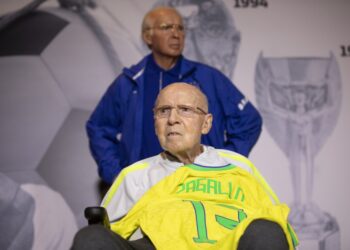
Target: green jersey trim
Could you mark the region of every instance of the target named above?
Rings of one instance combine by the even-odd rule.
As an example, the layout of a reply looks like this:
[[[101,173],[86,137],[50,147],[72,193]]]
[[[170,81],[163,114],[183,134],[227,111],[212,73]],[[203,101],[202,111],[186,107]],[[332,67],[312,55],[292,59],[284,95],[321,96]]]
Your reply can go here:
[[[235,168],[237,167],[231,164],[230,164],[223,166],[206,166],[195,164],[187,164],[189,165],[185,165],[182,167],[187,167],[194,170],[199,171],[205,171],[203,172],[212,171],[223,171],[230,170]]]

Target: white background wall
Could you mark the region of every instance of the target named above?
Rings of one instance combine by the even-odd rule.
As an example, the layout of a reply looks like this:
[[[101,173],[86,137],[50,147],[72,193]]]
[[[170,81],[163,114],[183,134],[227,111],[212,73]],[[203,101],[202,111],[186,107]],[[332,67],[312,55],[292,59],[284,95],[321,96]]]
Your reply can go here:
[[[256,60],[261,52],[267,57],[328,57],[331,52],[334,54],[339,66],[342,80],[342,103],[340,115],[336,127],[315,159],[314,200],[321,208],[336,217],[340,227],[342,249],[350,249],[350,221],[348,214],[350,207],[350,199],[347,193],[350,176],[350,168],[348,163],[350,134],[348,130],[350,126],[350,114],[348,110],[350,97],[349,85],[350,79],[350,50],[345,56],[341,56],[341,46],[350,46],[350,1],[344,0],[265,0],[269,3],[267,8],[261,7],[234,8],[236,0],[224,0],[228,10],[232,13],[236,27],[241,33],[241,40],[236,67],[234,72],[233,81],[255,105],[254,81]],[[155,1],[131,0],[107,0],[102,2],[119,20],[127,34],[123,36],[117,35],[119,49],[118,50],[121,59],[126,66],[138,61],[142,55],[139,37],[139,27],[143,14],[152,6]],[[287,203],[291,202],[293,193],[288,166],[288,160],[264,127],[263,132],[250,157],[261,171],[282,201]],[[15,0],[8,1],[0,0],[0,14],[30,1]],[[85,158],[88,168],[95,167],[86,149],[83,158]],[[105,27],[115,33],[121,27],[116,27],[111,23],[111,27]],[[87,140],[81,139],[80,143],[82,147],[86,147]],[[53,149],[58,147],[51,147],[49,151],[50,155],[54,154]],[[103,19],[106,24],[111,21],[107,18]],[[55,1],[49,1],[49,5],[55,5]],[[137,45],[128,44],[129,39]],[[81,125],[81,132],[83,136],[83,121]],[[48,155],[43,163],[47,162]],[[95,186],[95,181],[90,185]]]

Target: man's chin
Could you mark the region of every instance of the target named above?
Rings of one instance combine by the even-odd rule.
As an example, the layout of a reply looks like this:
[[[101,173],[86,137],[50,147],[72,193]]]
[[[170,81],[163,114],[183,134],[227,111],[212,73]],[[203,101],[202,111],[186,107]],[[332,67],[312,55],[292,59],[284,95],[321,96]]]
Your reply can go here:
[[[180,153],[184,151],[184,148],[176,142],[179,140],[175,140],[177,141],[167,143],[166,146],[167,147],[164,147],[166,151],[170,152],[170,153],[175,155]]]
[[[179,49],[171,48],[169,52],[169,55],[173,57],[179,57],[182,53],[182,49]]]

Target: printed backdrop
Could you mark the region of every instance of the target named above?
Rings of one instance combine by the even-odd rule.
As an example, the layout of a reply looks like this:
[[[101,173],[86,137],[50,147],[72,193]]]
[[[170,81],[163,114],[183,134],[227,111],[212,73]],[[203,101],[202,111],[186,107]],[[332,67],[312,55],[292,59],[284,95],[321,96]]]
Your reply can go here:
[[[348,216],[350,201],[347,194],[350,171],[347,158],[350,136],[349,90],[350,72],[350,2],[346,0],[298,0],[131,0],[65,1],[61,2],[95,3],[94,8],[89,7],[66,9],[60,8],[56,0],[49,0],[38,7],[39,12],[32,13],[15,21],[0,31],[0,113],[1,117],[0,142],[0,210],[7,215],[0,218],[0,248],[27,249],[29,245],[34,249],[68,249],[75,231],[86,224],[83,214],[84,207],[99,204],[103,192],[94,161],[90,155],[84,125],[91,112],[106,89],[123,68],[139,61],[148,51],[140,40],[140,26],[144,13],[155,5],[164,4],[175,6],[184,17],[187,29],[185,56],[209,64],[222,70],[260,111],[264,119],[263,132],[250,157],[266,178],[281,200],[292,207],[290,219],[301,240],[300,249],[350,249],[350,222]],[[41,1],[19,0],[1,0],[0,15],[8,14],[0,23],[1,27],[28,4]]]

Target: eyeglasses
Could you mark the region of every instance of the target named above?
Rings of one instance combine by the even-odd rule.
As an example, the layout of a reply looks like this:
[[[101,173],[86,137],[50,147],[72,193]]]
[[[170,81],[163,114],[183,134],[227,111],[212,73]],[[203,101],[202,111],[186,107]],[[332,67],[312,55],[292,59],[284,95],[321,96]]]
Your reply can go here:
[[[154,109],[154,114],[156,118],[169,118],[173,109],[175,109],[178,115],[182,117],[193,117],[197,114],[198,115],[204,115],[209,114],[202,109],[198,107],[194,107],[183,105],[179,105],[175,107],[173,106],[165,106],[159,107]]]
[[[182,33],[185,32],[185,27],[181,24],[169,24],[163,23],[159,25],[159,26],[147,28],[150,29],[156,29],[160,30],[164,32],[170,32],[174,30],[175,30]]]

